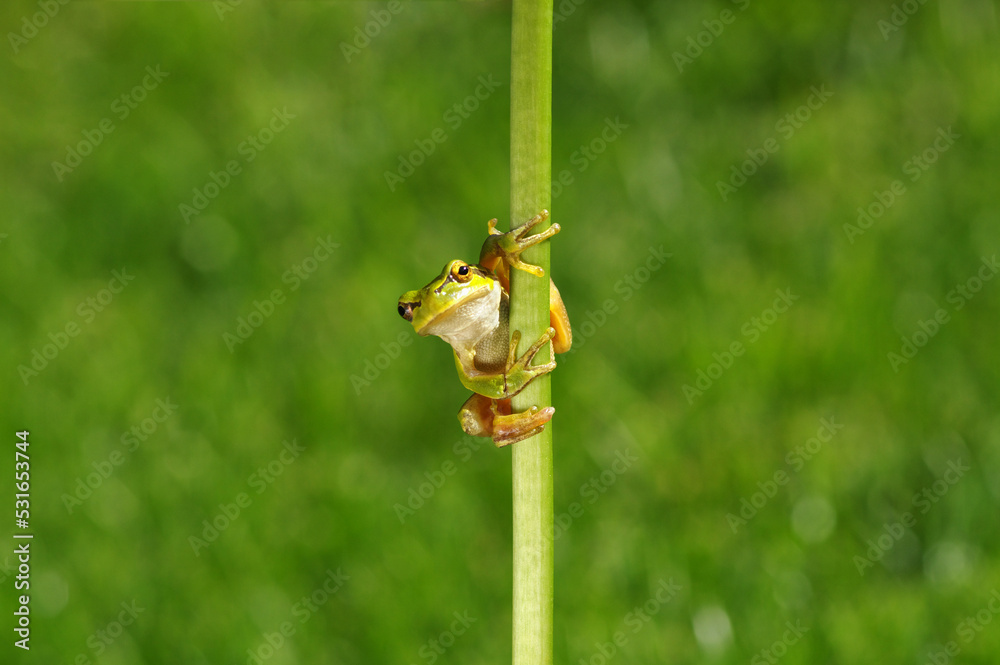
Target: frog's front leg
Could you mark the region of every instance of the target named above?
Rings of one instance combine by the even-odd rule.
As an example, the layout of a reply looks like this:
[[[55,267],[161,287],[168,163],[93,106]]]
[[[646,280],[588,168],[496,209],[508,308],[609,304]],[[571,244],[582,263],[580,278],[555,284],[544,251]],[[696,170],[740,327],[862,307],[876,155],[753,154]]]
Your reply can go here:
[[[471,351],[463,352],[456,351],[454,355],[459,378],[465,387],[474,392],[492,399],[508,399],[518,393],[532,380],[555,369],[556,365],[554,360],[542,365],[531,365],[533,359],[542,346],[552,340],[556,333],[555,329],[550,326],[520,358],[515,359],[516,352],[521,336],[518,330],[511,335],[508,357],[503,366],[503,371],[493,371],[487,372],[479,371],[475,366],[474,355]]]
[[[543,241],[559,232],[561,227],[557,224],[553,224],[543,232],[533,235],[527,235],[528,231],[549,217],[549,212],[545,210],[523,224],[505,233],[496,230],[497,219],[488,221],[488,236],[481,249],[479,264],[497,273],[506,290],[507,266],[501,269],[500,265],[505,264],[522,270],[539,277],[544,275],[544,271],[538,266],[523,262],[519,256],[526,249]]]
[[[497,448],[512,444],[540,433],[551,419],[554,413],[554,407],[539,408],[534,406],[524,412],[512,414],[509,399],[497,400],[475,393],[462,406],[458,416],[464,432],[472,436],[492,438]]]
[[[533,359],[542,346],[552,340],[556,336],[555,328],[549,327],[521,357],[514,361],[516,350],[520,340],[520,331],[515,331],[511,337],[508,361],[504,379],[504,387],[505,397],[510,397],[516,395],[532,380],[555,369],[557,363],[553,360],[543,365],[531,365]]]

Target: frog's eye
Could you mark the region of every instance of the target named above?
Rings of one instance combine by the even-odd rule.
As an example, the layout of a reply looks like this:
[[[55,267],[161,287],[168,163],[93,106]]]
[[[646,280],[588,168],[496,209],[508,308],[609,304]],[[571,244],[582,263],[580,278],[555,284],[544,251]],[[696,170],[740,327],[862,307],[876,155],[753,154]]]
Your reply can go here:
[[[455,265],[452,270],[451,273],[454,280],[460,282],[468,282],[471,278],[471,273],[470,266],[463,263]]]

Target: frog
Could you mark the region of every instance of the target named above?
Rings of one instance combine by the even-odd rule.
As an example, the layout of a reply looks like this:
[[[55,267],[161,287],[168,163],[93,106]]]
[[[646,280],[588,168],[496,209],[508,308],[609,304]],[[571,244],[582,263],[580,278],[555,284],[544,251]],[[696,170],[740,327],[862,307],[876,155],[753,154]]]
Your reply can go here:
[[[408,291],[398,299],[398,312],[420,336],[438,336],[452,346],[456,367],[461,383],[473,393],[461,407],[457,416],[464,431],[471,436],[491,438],[498,449],[539,434],[554,415],[554,408],[533,406],[519,413],[512,413],[511,398],[539,376],[552,372],[556,366],[554,358],[543,364],[532,364],[536,354],[549,342],[554,353],[566,353],[572,346],[572,332],[566,307],[554,282],[549,278],[550,325],[519,358],[515,354],[521,338],[521,331],[510,332],[509,315],[510,270],[518,269],[538,277],[544,277],[544,269],[521,260],[521,252],[557,234],[562,229],[555,223],[537,234],[528,233],[550,216],[546,209],[506,233],[496,229],[497,219],[487,221],[487,237],[482,246],[478,263],[472,264],[456,259],[447,263],[440,274],[421,289]]]

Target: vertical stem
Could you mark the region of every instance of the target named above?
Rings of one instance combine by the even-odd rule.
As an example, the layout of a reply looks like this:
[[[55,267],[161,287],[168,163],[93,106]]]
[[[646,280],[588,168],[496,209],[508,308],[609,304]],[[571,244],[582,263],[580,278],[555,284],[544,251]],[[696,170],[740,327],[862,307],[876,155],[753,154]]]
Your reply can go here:
[[[513,665],[551,665],[553,652],[553,497],[552,422],[541,434],[512,445],[513,486]],[[551,162],[551,64],[553,0],[513,0],[511,90],[511,227],[518,225],[550,206]],[[510,329],[522,331],[520,354],[549,326],[549,247],[547,241],[524,252],[524,260],[542,267],[546,276],[539,278],[518,270],[511,270]],[[513,410],[519,412],[533,406],[543,407],[551,404],[551,383],[549,374],[535,379],[513,401]],[[536,355],[535,364],[547,362],[552,349],[548,346]],[[535,233],[545,230],[541,225],[531,232]]]

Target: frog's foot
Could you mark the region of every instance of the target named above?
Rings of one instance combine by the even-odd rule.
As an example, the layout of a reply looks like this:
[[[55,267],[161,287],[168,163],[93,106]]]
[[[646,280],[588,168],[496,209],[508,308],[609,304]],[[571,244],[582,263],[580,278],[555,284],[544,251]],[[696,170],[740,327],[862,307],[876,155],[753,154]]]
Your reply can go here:
[[[559,232],[560,228],[559,224],[554,224],[544,231],[534,235],[526,235],[528,231],[549,217],[548,211],[544,210],[525,223],[505,233],[496,230],[497,219],[489,220],[488,225],[489,234],[481,250],[480,259],[480,264],[492,270],[498,260],[502,260],[509,265],[539,277],[543,276],[544,272],[541,267],[523,262],[520,258],[521,253],[526,249],[547,239]]]
[[[553,360],[543,365],[531,365],[533,359],[542,346],[552,340],[556,333],[555,328],[549,327],[523,355],[515,361],[516,349],[521,337],[520,331],[516,331],[511,335],[511,339],[506,372],[504,379],[504,394],[508,398],[518,393],[532,380],[555,369],[557,363]]]
[[[491,438],[498,448],[517,442],[541,432],[554,413],[554,407],[539,408],[534,406],[523,412],[511,414],[510,399],[496,400],[474,393],[463,405],[459,413],[459,419],[465,432],[472,436]]]
[[[533,436],[542,432],[545,424],[550,421],[554,413],[554,407],[549,406],[541,409],[534,405],[522,413],[510,413],[510,400],[493,400],[493,441],[498,448],[503,447]]]

